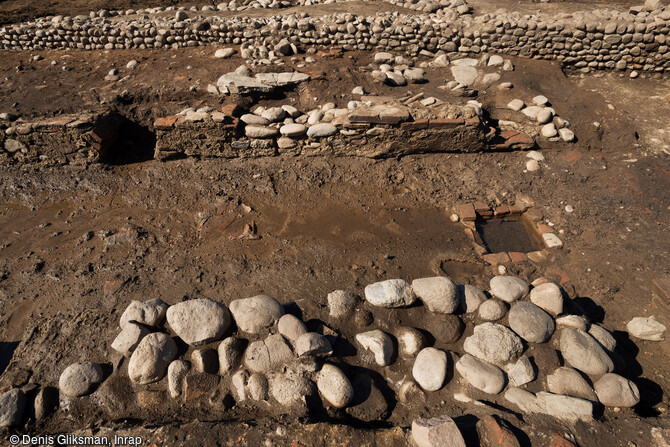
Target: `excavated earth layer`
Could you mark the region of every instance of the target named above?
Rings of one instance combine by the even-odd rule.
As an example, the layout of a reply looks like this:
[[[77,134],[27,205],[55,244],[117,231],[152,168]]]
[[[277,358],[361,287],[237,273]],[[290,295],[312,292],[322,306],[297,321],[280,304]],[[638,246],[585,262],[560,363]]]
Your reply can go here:
[[[540,12],[521,4],[517,12],[495,11],[490,4],[459,1],[285,2],[253,0],[202,7],[106,10],[80,16],[62,9],[0,30],[0,206],[0,435],[141,437],[143,445],[438,445],[446,440],[462,445],[667,445],[670,441],[666,333],[670,287],[667,244],[670,130],[667,126],[668,10],[658,0],[604,11],[591,4],[549,4]],[[505,216],[523,220],[535,238],[531,244],[507,245],[513,232],[499,233],[504,243],[476,232]],[[65,444],[37,438],[32,444]]]

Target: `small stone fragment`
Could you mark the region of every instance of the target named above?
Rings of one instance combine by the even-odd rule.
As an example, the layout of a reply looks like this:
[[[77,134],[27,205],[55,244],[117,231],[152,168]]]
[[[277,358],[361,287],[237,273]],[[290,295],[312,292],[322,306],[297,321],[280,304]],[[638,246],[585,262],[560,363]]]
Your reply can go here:
[[[354,390],[349,380],[341,370],[332,364],[324,364],[318,375],[317,382],[317,387],[322,396],[332,405],[337,408],[342,408],[348,405],[354,397]]]
[[[169,364],[177,355],[178,351],[177,347],[173,339],[166,334],[162,333],[153,333],[144,337],[131,356],[128,366],[128,373],[131,380],[141,385],[151,383],[159,380],[164,377]]]
[[[522,355],[516,362],[505,365],[505,370],[508,376],[511,386],[519,387],[536,379],[536,374],[535,369],[529,358],[526,355]]]
[[[371,284],[365,287],[365,298],[370,304],[381,307],[389,308],[404,307],[413,304],[416,300],[416,295],[408,283],[401,279],[392,279]]]
[[[399,350],[402,355],[412,357],[416,355],[425,347],[426,341],[422,333],[417,329],[409,327],[401,327],[396,332],[396,337],[398,341]]]
[[[196,372],[215,374],[219,371],[218,358],[218,354],[216,350],[212,349],[198,349],[191,352],[191,360],[193,367]]]
[[[168,390],[171,397],[176,399],[182,395],[184,390],[184,380],[190,369],[190,365],[188,362],[181,360],[174,360],[168,367],[167,375],[168,383]]]
[[[527,341],[533,343],[543,343],[549,340],[555,329],[555,324],[553,318],[542,309],[531,302],[521,301],[512,305],[509,315],[509,324],[511,329],[517,334]]]
[[[499,300],[495,299],[490,299],[492,300],[487,300],[481,303],[479,307],[479,316],[482,320],[487,321],[496,321],[501,319],[505,316],[507,312],[507,308],[505,304]]]
[[[193,299],[173,305],[169,308],[166,315],[168,323],[175,333],[179,337],[186,343],[192,346],[202,345],[220,339],[231,324],[231,318],[228,309],[222,304],[210,299]]]
[[[233,300],[230,305],[230,310],[237,325],[240,330],[252,334],[259,334],[276,323],[284,314],[283,306],[272,297],[265,295],[260,295],[249,298]]]
[[[636,405],[640,400],[640,394],[637,386],[630,380],[616,374],[609,373],[602,376],[594,385],[594,389],[600,402],[605,406],[614,407],[623,407],[627,408]]]
[[[336,290],[328,294],[327,298],[329,307],[329,315],[334,318],[344,318],[353,314],[358,300],[356,296],[352,293],[340,290]]]
[[[160,299],[156,298],[145,302],[137,301],[132,301],[120,318],[120,324],[121,328],[125,328],[126,323],[133,322],[152,327],[158,327],[163,324],[168,307],[168,305]]]
[[[453,281],[446,277],[431,277],[413,280],[411,286],[413,291],[416,296],[423,301],[429,311],[439,313],[450,314],[457,310],[460,303],[458,290]]]
[[[150,333],[150,330],[143,326],[132,321],[125,323],[125,324],[121,332],[114,340],[111,345],[112,348],[124,356],[129,358],[132,354],[133,351],[144,337]]]
[[[474,387],[490,394],[497,394],[501,392],[506,384],[506,378],[504,373],[499,367],[479,359],[469,354],[465,354],[456,364],[456,369],[462,377],[468,381]]]
[[[244,340],[232,337],[228,337],[221,342],[217,348],[218,353],[219,373],[224,376],[230,373],[239,366],[244,352],[245,342]]]
[[[375,362],[380,366],[386,366],[390,364],[393,354],[393,344],[389,335],[380,330],[374,330],[357,334],[356,341],[365,349],[370,351],[374,356]]]
[[[299,357],[306,356],[327,356],[333,353],[333,349],[327,338],[323,335],[312,332],[307,332],[300,336],[295,343],[295,349],[296,353]]]
[[[59,388],[62,393],[71,397],[78,397],[89,394],[92,392],[96,385],[100,383],[104,378],[102,370],[99,365],[89,362],[82,362],[70,365],[64,370],[59,379]]]
[[[466,352],[478,358],[494,364],[504,364],[516,358],[523,350],[523,345],[521,339],[509,329],[503,325],[491,323],[485,323],[475,326],[473,335],[465,339],[463,347]]]
[[[289,314],[285,314],[279,319],[277,328],[279,333],[292,343],[295,344],[299,337],[308,332],[304,323],[300,319],[293,315]]]
[[[551,393],[566,395],[580,398],[596,402],[598,401],[597,395],[591,386],[577,370],[569,367],[560,367],[547,376],[547,388]]]
[[[506,302],[511,303],[527,295],[529,291],[529,287],[527,283],[518,277],[510,276],[496,276],[490,280],[491,294],[496,297]]]
[[[18,388],[14,388],[0,395],[0,428],[18,426],[22,421],[24,412],[26,405],[26,398],[24,393]]]
[[[417,383],[426,391],[436,391],[443,387],[446,376],[448,364],[448,358],[446,353],[439,349],[428,347],[420,351],[415,360],[412,371],[412,374]]]
[[[610,332],[604,328],[596,324],[592,324],[589,329],[588,333],[598,341],[607,351],[612,352],[616,349],[616,340]]]
[[[666,329],[666,326],[656,321],[654,316],[646,318],[644,317],[634,317],[627,325],[627,329],[630,334],[637,338],[650,341],[660,341],[664,340],[664,333]]]
[[[412,438],[418,447],[466,447],[464,439],[455,422],[448,415],[429,419],[417,419],[412,422]]]
[[[551,282],[547,282],[534,287],[530,292],[530,301],[544,310],[554,315],[560,315],[563,311],[563,299],[561,290],[559,286]]]
[[[480,305],[485,302],[487,298],[485,294],[482,290],[475,286],[469,285],[459,286],[460,291],[461,303],[461,307],[465,313],[471,313],[477,311]]]

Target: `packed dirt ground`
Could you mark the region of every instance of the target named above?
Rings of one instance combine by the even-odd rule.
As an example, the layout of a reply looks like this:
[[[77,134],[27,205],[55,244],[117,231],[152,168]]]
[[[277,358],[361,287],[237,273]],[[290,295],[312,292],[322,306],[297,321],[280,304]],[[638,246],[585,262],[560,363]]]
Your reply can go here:
[[[513,90],[488,90],[478,98],[487,110],[501,109],[514,98],[547,95],[558,114],[572,123],[577,143],[537,141],[545,159],[537,172],[527,172],[525,151],[414,155],[391,159],[304,157],[152,161],[150,151],[120,155],[118,163],[55,167],[3,166],[0,173],[0,392],[29,382],[57,384],[61,366],[84,360],[110,364],[110,344],[118,332],[118,319],[131,301],[160,298],[171,305],[192,298],[209,298],[227,304],[238,298],[266,294],[298,307],[304,320],[324,320],[348,340],[361,330],[361,320],[329,323],[326,295],[337,288],[362,296],[366,285],[386,279],[447,275],[458,284],[473,284],[485,290],[499,270],[476,255],[461,223],[449,219],[455,206],[476,202],[498,205],[524,204],[541,210],[564,242],[545,262],[507,264],[507,273],[531,281],[542,276],[561,284],[567,295],[586,311],[590,320],[612,331],[626,366],[625,373],[640,389],[641,402],[633,408],[606,409],[597,422],[569,426],[543,415],[529,417],[505,408],[488,395],[474,393],[484,404],[476,407],[458,400],[445,388],[410,406],[390,404],[385,421],[368,425],[341,412],[326,411],[304,414],[272,408],[258,410],[244,404],[222,413],[160,401],[151,391],[137,397],[124,381],[110,383],[117,400],[101,403],[95,395],[24,430],[28,433],[122,434],[143,437],[145,445],[410,446],[410,426],[415,418],[447,414],[455,419],[469,445],[478,445],[477,418],[497,413],[513,426],[521,445],[547,445],[557,432],[581,445],[662,446],[652,428],[669,429],[670,344],[630,339],[625,326],[633,317],[654,315],[663,324],[670,322],[667,294],[656,285],[670,276],[670,120],[670,81],[665,74],[633,78],[614,72],[587,74],[564,71],[558,63],[511,57],[516,69],[502,78],[514,84]],[[77,112],[105,106],[149,128],[157,117],[175,114],[187,107],[222,107],[228,99],[207,94],[205,86],[245,62],[238,54],[228,59],[213,59],[214,47],[171,50],[0,52],[0,110],[27,118]],[[347,52],[340,58],[319,57],[308,69],[320,77],[278,99],[261,101],[264,107],[295,102],[309,108],[329,101],[345,107],[354,85],[380,96],[401,97],[409,92],[444,98],[442,68],[426,68],[427,84],[396,87],[381,85],[356,68],[371,63],[372,53]],[[48,14],[77,14],[103,8],[134,8],[178,3],[173,1],[41,2],[6,0],[0,3],[0,24]],[[405,312],[366,307],[378,327],[426,324],[440,332],[440,323],[418,307]],[[603,6],[604,2],[552,2],[546,5],[554,10]],[[237,239],[248,223],[255,226],[260,239]],[[113,83],[104,78],[113,67],[129,79]],[[397,380],[408,366],[401,362],[390,370]],[[91,406],[119,405],[108,412],[90,411]],[[303,63],[307,54],[299,54],[284,69]],[[542,8],[539,3],[521,1],[520,8]],[[140,63],[132,72],[124,67],[132,59]],[[494,8],[490,2],[474,3],[475,8]],[[616,2],[624,8],[638,2]]]

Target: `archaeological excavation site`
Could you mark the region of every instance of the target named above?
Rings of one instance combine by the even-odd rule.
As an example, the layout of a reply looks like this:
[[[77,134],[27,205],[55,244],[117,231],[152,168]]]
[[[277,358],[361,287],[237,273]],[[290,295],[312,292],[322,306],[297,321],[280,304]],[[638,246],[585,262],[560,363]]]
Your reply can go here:
[[[177,0],[0,0],[0,446],[395,447],[670,447],[670,344],[666,341],[670,315],[670,6],[666,0],[246,0],[192,2]]]

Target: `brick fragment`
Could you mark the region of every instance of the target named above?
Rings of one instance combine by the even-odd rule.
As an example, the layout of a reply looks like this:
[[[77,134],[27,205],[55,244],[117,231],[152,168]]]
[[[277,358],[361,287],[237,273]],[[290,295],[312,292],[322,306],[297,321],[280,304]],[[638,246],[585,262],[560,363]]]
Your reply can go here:
[[[167,117],[161,117],[155,120],[154,124],[154,128],[159,129],[169,129],[173,127],[176,122],[178,118],[177,116],[169,116]]]
[[[530,252],[526,254],[527,258],[532,261],[536,263],[541,263],[547,260],[547,254],[543,251],[533,251],[535,252]]]
[[[478,421],[476,425],[477,434],[479,435],[479,444],[483,447],[491,447],[495,446],[500,447],[520,447],[520,443],[510,429],[505,426],[505,421],[500,420],[496,417],[488,415]]]
[[[520,263],[524,262],[528,260],[528,258],[526,254],[521,252],[509,252],[508,255],[512,263]]]
[[[429,122],[428,120],[420,120],[416,121],[410,122],[405,122],[401,124],[401,128],[405,130],[410,130],[410,131],[426,129],[428,128]]]
[[[522,206],[518,205],[512,205],[508,207],[510,212],[510,214],[520,214],[524,212],[526,208]]]
[[[509,263],[510,259],[507,253],[503,252],[499,253],[490,253],[482,255],[483,260],[488,263],[495,266],[500,264]]]
[[[670,277],[664,277],[662,278],[656,278],[651,281],[654,288],[654,291],[658,293],[665,301],[670,301]]]
[[[493,216],[493,210],[486,204],[482,202],[475,202],[474,206],[475,208],[476,213],[480,216],[484,218],[487,218]]]
[[[494,215],[497,216],[502,216],[506,215],[510,213],[510,210],[508,206],[503,206],[505,205],[497,207],[494,210]]]
[[[456,213],[459,217],[461,221],[472,221],[476,220],[477,216],[475,210],[475,206],[472,204],[463,204],[465,205],[460,205],[456,207]]]
[[[456,119],[439,118],[435,119],[431,119],[428,124],[428,128],[455,128],[461,126],[465,124],[465,120],[461,119]]]
[[[550,447],[577,447],[577,446],[574,442],[569,441],[560,435],[559,434],[555,434],[552,439],[550,445]]]
[[[524,213],[524,217],[528,218],[531,222],[538,222],[542,220],[543,218],[543,214],[539,209],[535,208],[530,208]]]

